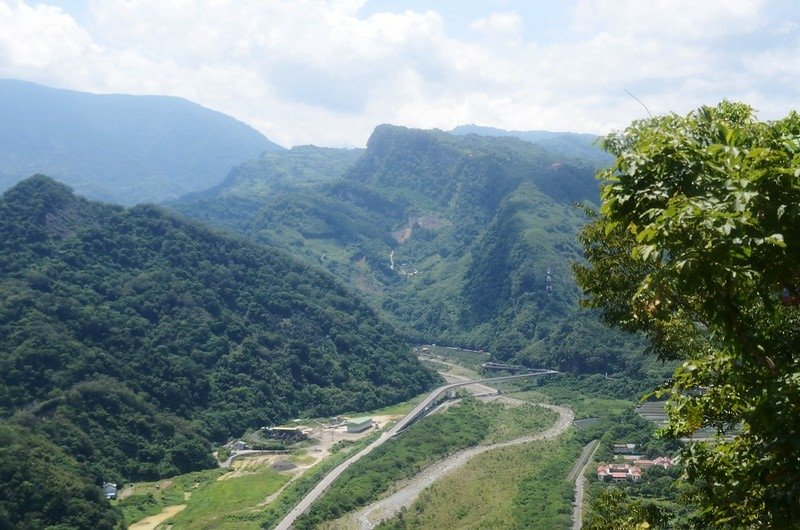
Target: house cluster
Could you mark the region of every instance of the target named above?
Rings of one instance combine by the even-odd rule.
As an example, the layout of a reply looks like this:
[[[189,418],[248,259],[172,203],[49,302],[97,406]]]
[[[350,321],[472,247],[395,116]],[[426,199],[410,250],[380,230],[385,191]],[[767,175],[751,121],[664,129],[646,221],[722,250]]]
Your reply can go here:
[[[637,481],[641,479],[642,474],[642,470],[652,466],[660,466],[667,470],[675,464],[672,459],[668,457],[659,457],[653,460],[645,459],[637,459],[623,463],[602,464],[597,467],[597,476],[599,480],[626,481]]]
[[[664,456],[659,457],[652,460],[646,459],[637,454],[637,448],[636,444],[612,444],[612,453],[618,457],[624,459],[625,463],[600,464],[597,468],[597,476],[599,480],[624,481],[637,481],[641,479],[642,474],[642,470],[652,466],[660,466],[667,470],[675,464],[671,458]]]

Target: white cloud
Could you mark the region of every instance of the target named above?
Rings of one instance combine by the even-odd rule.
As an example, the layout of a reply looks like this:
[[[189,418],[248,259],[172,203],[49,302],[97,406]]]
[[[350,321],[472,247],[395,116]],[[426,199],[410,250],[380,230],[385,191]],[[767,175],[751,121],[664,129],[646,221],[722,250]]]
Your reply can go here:
[[[470,26],[473,30],[494,35],[511,35],[516,36],[520,34],[522,30],[522,18],[516,12],[495,12],[488,17],[479,19],[472,22]]]
[[[58,7],[0,0],[0,74],[83,91],[178,95],[235,116],[282,144],[363,145],[375,124],[389,122],[412,126],[448,128],[468,121],[515,129],[548,129],[600,132],[622,127],[644,111],[624,90],[631,90],[655,112],[683,111],[727,97],[766,104],[765,114],[784,114],[793,100],[800,77],[798,61],[800,21],[789,0],[691,0],[575,0],[565,15],[567,22],[563,28],[550,28],[553,37],[545,41],[540,30],[533,41],[525,25],[539,16],[535,4],[515,4],[517,11],[496,11],[463,21],[465,32],[452,31],[455,18],[444,5],[425,11],[379,12],[365,17],[365,0],[231,1],[92,0],[80,21]]]

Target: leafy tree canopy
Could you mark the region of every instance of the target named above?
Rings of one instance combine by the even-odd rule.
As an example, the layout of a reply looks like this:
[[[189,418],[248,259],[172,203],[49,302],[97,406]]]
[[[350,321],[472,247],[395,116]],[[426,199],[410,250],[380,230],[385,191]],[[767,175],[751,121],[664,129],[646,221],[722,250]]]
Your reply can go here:
[[[630,330],[644,331],[651,339],[652,349],[661,357],[683,359],[670,383],[656,393],[669,396],[667,434],[687,437],[702,427],[714,427],[718,433],[736,432],[734,438],[692,443],[685,452],[686,477],[696,488],[701,526],[777,528],[797,528],[800,511],[800,317],[796,293],[800,282],[800,115],[794,112],[777,122],[759,122],[750,106],[725,101],[714,107],[703,107],[685,116],[668,115],[635,122],[626,131],[605,138],[604,147],[617,158],[613,166],[598,175],[604,182],[601,210],[581,234],[588,264],[575,266],[577,279],[587,295],[586,305],[602,309],[606,321]]]

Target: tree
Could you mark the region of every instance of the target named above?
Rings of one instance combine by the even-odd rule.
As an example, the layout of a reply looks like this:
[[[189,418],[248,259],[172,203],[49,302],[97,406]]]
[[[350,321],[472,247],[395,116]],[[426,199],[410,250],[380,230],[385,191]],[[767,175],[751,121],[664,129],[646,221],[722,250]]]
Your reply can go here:
[[[734,432],[736,436],[689,444],[684,452],[685,478],[695,487],[700,525],[722,527],[797,528],[800,520],[800,307],[800,115],[794,112],[779,121],[759,122],[750,106],[725,101],[714,107],[703,107],[683,117],[673,114],[635,122],[629,128],[604,139],[604,148],[617,157],[613,166],[597,175],[604,182],[601,208],[581,234],[587,263],[575,266],[576,278],[587,296],[585,305],[602,309],[606,322],[648,335],[654,352],[662,358],[683,359],[670,382],[655,393],[669,398],[667,436],[690,436],[701,427],[713,427],[719,435]]]
[[[611,487],[601,491],[593,501],[583,527],[587,530],[648,530],[658,528],[667,528],[669,523],[670,515],[668,511],[652,503],[647,503],[632,499],[621,489]]]

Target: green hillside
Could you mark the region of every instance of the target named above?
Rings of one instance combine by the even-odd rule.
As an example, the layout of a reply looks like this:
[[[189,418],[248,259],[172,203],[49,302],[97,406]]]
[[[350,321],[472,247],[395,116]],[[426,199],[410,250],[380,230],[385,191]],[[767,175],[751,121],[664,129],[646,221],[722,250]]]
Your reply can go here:
[[[639,340],[604,328],[595,316],[577,308],[579,292],[571,277],[571,264],[583,256],[575,236],[586,219],[575,203],[598,201],[598,185],[594,178],[595,162],[575,156],[570,159],[514,137],[456,136],[439,131],[426,131],[383,125],[376,128],[364,153],[341,178],[256,200],[239,187],[235,193],[250,200],[248,212],[234,225],[211,213],[230,198],[223,186],[203,199],[204,220],[233,229],[257,241],[287,248],[295,255],[325,267],[366,294],[368,301],[398,324],[412,340],[459,345],[491,351],[495,357],[580,372],[640,372],[641,362],[629,362],[631,353],[642,351]],[[182,212],[200,217],[198,203],[189,202],[175,206]],[[262,180],[269,183],[273,176],[262,172]]]
[[[407,399],[434,385],[435,377],[418,363],[400,335],[328,273],[297,262],[282,251],[266,249],[182,220],[153,205],[128,209],[87,201],[48,177],[35,176],[7,191],[0,202],[0,397],[1,436],[31,436],[31,450],[56,444],[67,481],[152,479],[212,466],[209,442],[238,435],[247,428],[272,424],[300,415],[315,416],[375,408]],[[18,443],[0,451],[0,484],[7,490],[22,473],[37,473],[40,468],[21,470]],[[0,522],[6,513],[12,518],[22,500],[0,494]],[[23,507],[25,512],[42,512],[35,498]]]
[[[356,161],[364,150],[324,148],[313,146],[296,146],[289,150],[267,151],[258,158],[234,167],[220,184],[209,189],[190,194],[168,204],[199,220],[208,221],[233,230],[244,230],[253,216],[258,213],[267,201],[280,195],[306,190],[310,187],[340,178]]]
[[[29,176],[38,173],[48,174],[70,185],[79,193],[94,198],[128,205],[143,202],[162,201],[208,188],[219,183],[232,166],[257,157],[264,151],[283,150],[252,128],[228,116],[180,98],[156,96],[100,95],[55,89],[17,80],[0,80],[0,191]]]

